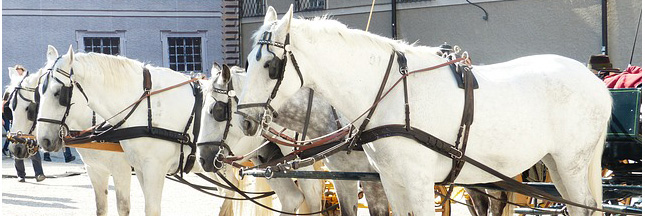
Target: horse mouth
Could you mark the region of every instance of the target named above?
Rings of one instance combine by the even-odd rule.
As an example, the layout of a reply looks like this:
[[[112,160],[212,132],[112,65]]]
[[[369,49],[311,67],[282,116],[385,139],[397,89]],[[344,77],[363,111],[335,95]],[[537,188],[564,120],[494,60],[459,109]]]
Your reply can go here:
[[[56,139],[52,140],[45,138],[44,140],[43,138],[41,145],[43,148],[45,150],[49,152],[54,152],[59,151],[62,147],[62,140],[60,139]]]

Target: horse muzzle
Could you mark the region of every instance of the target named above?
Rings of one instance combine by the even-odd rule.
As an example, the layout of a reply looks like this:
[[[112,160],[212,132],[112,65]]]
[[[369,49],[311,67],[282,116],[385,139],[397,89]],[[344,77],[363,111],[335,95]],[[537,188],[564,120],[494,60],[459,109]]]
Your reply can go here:
[[[16,159],[25,159],[29,157],[28,150],[26,146],[26,145],[19,143],[11,143],[8,148],[9,148],[9,151],[13,154]]]
[[[51,152],[55,152],[59,151],[62,147],[62,141],[61,139],[57,139],[51,140],[47,138],[44,138],[40,144],[42,148],[46,151]]]

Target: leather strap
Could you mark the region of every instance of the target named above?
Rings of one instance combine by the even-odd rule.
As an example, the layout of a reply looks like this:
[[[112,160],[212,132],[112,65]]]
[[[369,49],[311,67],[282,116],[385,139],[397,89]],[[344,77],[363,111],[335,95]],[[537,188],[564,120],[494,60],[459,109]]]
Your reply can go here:
[[[312,89],[310,89],[309,93],[307,110],[306,111],[305,121],[302,134],[302,140],[304,141],[306,138],[308,127],[310,123],[310,121],[312,106],[314,94],[314,90]]]
[[[394,58],[395,52],[392,52],[389,59],[388,65],[386,69],[385,74],[382,81],[378,92],[376,96],[373,104],[364,120],[360,126],[356,135],[356,137],[360,137],[363,130],[364,131],[371,119],[371,117],[375,111],[379,101],[380,101],[382,95],[386,85],[390,73]],[[352,139],[352,141],[349,146],[348,149],[348,153],[350,152],[352,147],[356,145],[356,139]]]

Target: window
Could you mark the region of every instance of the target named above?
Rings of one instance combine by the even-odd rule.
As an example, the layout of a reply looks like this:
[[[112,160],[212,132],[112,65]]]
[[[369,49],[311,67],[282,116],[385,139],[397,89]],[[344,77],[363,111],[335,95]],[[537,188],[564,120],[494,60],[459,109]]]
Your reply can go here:
[[[265,14],[266,3],[265,0],[242,0],[242,17],[247,17],[264,16]]]
[[[202,71],[201,50],[201,37],[168,37],[169,64],[170,68],[176,71],[186,72],[193,71]]]
[[[326,1],[324,0],[295,0],[295,10],[296,12],[307,11],[324,10],[326,5]]]
[[[164,48],[163,65],[176,71],[185,73],[196,72],[204,72],[206,56],[206,31],[188,32],[180,32],[162,31],[162,43]]]
[[[84,37],[84,52],[93,52],[114,55],[119,55],[120,39],[119,37]]]
[[[120,55],[125,56],[125,30],[107,31],[97,31],[77,30],[76,33],[78,48],[86,52],[93,52],[106,54],[113,55]]]

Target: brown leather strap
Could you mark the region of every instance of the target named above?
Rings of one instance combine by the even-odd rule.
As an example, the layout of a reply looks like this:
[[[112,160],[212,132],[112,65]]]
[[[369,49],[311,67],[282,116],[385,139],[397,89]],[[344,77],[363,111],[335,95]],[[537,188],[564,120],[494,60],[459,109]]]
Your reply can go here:
[[[382,98],[383,92],[387,83],[393,62],[394,58],[396,52],[392,52],[389,59],[388,65],[386,69],[385,74],[382,81],[377,94],[375,98],[372,106],[371,106],[367,115],[360,126],[357,133],[355,137],[360,137],[361,133],[365,130],[370,121],[372,116],[375,111],[380,100]],[[348,147],[348,155],[351,150],[356,144],[357,139],[353,139]]]
[[[461,153],[465,154],[467,144],[469,135],[470,127],[473,122],[474,112],[474,76],[472,72],[468,66],[463,65],[459,65],[457,68],[462,71],[464,79],[464,108],[462,114],[462,121],[461,121],[457,138],[455,142],[455,148],[460,149]],[[465,161],[455,157],[451,157],[453,158],[452,164],[452,168],[449,174],[443,182],[445,184],[452,184],[455,180],[459,174],[463,167]],[[463,140],[460,147],[460,140],[462,136],[463,132]]]

